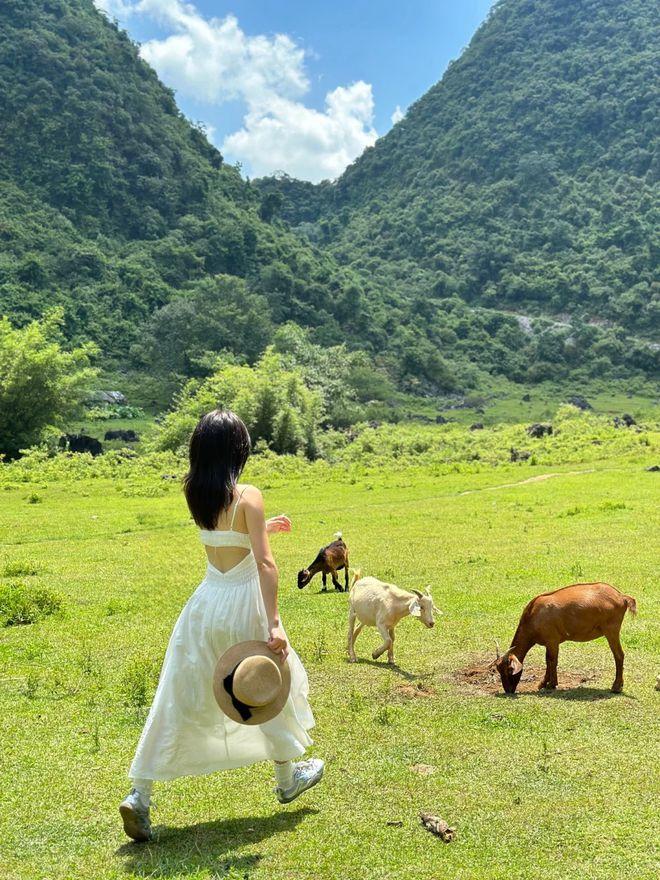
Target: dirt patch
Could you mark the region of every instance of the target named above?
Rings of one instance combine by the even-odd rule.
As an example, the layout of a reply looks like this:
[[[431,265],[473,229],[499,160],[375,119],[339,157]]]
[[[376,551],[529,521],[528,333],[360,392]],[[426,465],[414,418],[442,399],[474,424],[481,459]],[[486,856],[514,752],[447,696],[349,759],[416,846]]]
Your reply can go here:
[[[414,683],[399,683],[394,688],[395,695],[407,700],[421,698],[428,698],[436,696],[436,691],[431,687],[421,682]]]
[[[478,694],[488,694],[503,693],[500,677],[491,660],[479,660],[457,671],[454,677],[460,689],[467,693]],[[591,672],[583,672],[560,669],[558,675],[558,690],[574,689],[594,680],[595,674]],[[538,687],[544,676],[545,666],[525,666],[516,693],[530,693],[538,691]]]
[[[411,771],[423,777],[433,775],[436,771],[436,767],[432,765],[422,764],[415,764],[410,767]]]

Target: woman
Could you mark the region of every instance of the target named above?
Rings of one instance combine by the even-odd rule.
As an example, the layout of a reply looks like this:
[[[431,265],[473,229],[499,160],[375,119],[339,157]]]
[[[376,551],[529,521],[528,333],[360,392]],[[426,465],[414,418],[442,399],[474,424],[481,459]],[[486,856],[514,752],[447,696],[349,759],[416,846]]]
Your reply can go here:
[[[278,613],[278,572],[269,546],[268,533],[291,530],[290,520],[282,516],[266,521],[261,492],[253,486],[237,484],[252,448],[248,431],[241,419],[232,412],[215,410],[202,417],[192,435],[189,448],[190,468],[184,480],[185,496],[208,556],[207,575],[184,607],[170,639],[156,692],[129,774],[133,787],[120,807],[126,833],[136,841],[151,839],[149,809],[153,781],[234,768],[269,759],[275,763],[276,794],[280,802],[289,803],[321,779],[324,763],[317,759],[294,763],[312,742],[308,732],[315,723],[307,700],[308,678],[299,658],[289,646]],[[265,723],[248,727],[233,720],[221,711],[213,694],[213,675],[218,658],[232,645],[253,639],[265,641],[281,662],[290,664],[291,689],[283,711]]]

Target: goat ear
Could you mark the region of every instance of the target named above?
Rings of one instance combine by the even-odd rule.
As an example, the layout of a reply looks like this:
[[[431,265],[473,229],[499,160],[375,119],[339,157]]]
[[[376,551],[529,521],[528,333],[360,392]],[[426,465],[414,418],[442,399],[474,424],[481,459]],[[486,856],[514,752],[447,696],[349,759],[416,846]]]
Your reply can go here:
[[[414,617],[421,617],[421,608],[417,599],[413,599],[409,605],[410,615]]]
[[[433,605],[432,608],[434,614],[441,616],[443,615],[443,613],[437,606]]]
[[[508,663],[510,672],[513,675],[517,674],[523,670],[523,666],[519,659],[514,655],[510,655]]]

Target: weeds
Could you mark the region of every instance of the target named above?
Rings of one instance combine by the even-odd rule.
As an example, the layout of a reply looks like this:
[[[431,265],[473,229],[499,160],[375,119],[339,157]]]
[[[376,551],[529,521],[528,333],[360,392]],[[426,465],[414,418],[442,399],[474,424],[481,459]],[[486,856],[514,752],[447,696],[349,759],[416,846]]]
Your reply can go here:
[[[39,575],[39,569],[36,564],[29,561],[21,560],[16,560],[11,562],[6,563],[3,569],[2,577],[24,577]]]
[[[6,627],[11,626],[32,624],[60,611],[62,607],[62,599],[56,594],[44,588],[33,587],[21,582],[11,582],[0,585],[0,626]]]
[[[324,631],[318,632],[314,643],[313,658],[315,662],[319,663],[323,662],[324,658],[329,654],[325,633]]]

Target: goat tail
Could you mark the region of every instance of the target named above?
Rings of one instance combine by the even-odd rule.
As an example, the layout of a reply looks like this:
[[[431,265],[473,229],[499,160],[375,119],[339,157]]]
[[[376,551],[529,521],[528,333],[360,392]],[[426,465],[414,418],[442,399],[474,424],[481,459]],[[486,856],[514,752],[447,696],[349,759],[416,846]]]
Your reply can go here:
[[[632,597],[627,595],[623,595],[624,602],[631,615],[637,615],[637,605],[636,600]]]
[[[341,531],[338,531],[334,533],[334,538],[337,540],[342,540],[343,536]]]
[[[350,590],[352,590],[356,582],[362,578],[362,570],[359,568],[352,570],[350,585]]]

